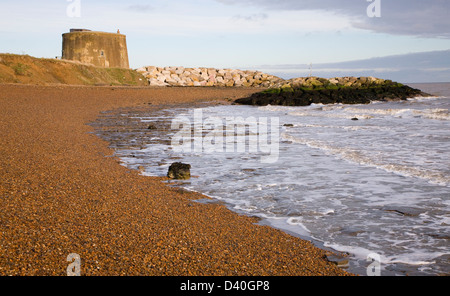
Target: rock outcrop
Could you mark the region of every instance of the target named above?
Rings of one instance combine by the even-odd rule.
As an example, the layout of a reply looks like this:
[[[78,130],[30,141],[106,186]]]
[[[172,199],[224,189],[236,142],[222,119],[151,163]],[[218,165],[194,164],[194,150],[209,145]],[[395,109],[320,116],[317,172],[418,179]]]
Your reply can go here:
[[[307,106],[313,104],[332,104],[336,103],[351,104],[366,104],[372,101],[382,101],[403,100],[414,97],[421,96],[430,96],[417,89],[389,80],[379,79],[372,77],[342,77],[329,79],[314,77],[307,77],[305,78],[297,78],[280,82],[273,88],[254,94],[249,97],[236,100],[235,103],[249,105],[256,105],[261,106],[270,105],[297,106]]]
[[[190,168],[191,168],[190,164],[186,164],[178,162],[175,162],[170,165],[167,175],[168,178],[185,180],[190,178]]]

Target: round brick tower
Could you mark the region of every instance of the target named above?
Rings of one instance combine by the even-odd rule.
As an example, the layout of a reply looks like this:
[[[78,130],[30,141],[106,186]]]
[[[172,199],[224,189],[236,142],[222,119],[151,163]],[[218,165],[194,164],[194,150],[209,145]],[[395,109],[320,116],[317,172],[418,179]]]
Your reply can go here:
[[[62,48],[62,59],[71,60],[94,65],[99,67],[114,68],[129,68],[129,63],[127,50],[126,37],[125,35],[118,33],[97,32],[84,29],[71,29],[69,33],[62,34],[63,43]]]

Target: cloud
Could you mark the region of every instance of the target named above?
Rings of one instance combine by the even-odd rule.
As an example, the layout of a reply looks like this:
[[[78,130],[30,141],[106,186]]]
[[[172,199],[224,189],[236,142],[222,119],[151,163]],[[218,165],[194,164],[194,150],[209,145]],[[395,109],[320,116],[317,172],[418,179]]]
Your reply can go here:
[[[232,20],[236,20],[253,21],[260,21],[264,20],[268,18],[268,15],[264,13],[257,13],[259,14],[245,15],[240,15],[240,14],[233,16]]]
[[[434,51],[413,53],[366,59],[335,63],[321,63],[312,65],[312,71],[314,76],[327,77],[350,76],[374,76],[401,82],[448,82],[450,75],[450,50],[445,50],[441,51]],[[286,79],[304,76],[308,76],[310,72],[310,65],[304,64],[285,64],[283,65],[263,65],[246,68],[253,69],[257,69]]]
[[[150,11],[154,9],[153,7],[149,5],[133,4],[128,6],[128,10],[134,11],[137,12],[146,12]]]
[[[399,35],[409,35],[423,37],[427,37],[450,38],[450,18],[447,17],[450,12],[450,1],[446,0],[378,0],[381,4],[381,17],[376,17],[372,18],[367,16],[367,8],[372,3],[365,0],[343,0],[339,1],[333,0],[238,0],[215,0],[224,4],[233,5],[248,5],[258,7],[262,7],[269,10],[319,10],[332,11],[347,16],[354,27],[381,33],[385,33]]]

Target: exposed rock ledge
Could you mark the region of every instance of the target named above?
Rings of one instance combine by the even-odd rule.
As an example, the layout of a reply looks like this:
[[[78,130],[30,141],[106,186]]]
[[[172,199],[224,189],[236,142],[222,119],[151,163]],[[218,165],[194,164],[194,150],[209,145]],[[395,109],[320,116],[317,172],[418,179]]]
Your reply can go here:
[[[381,101],[404,100],[414,97],[423,96],[431,96],[419,90],[390,80],[379,79],[372,77],[344,77],[327,79],[315,77],[309,77],[305,78],[299,78],[283,81],[280,86],[256,93],[247,98],[238,99],[234,103],[249,105],[257,105],[262,106],[269,105],[298,106],[307,106],[311,104],[332,104],[336,103],[351,104],[365,104],[374,101]]]

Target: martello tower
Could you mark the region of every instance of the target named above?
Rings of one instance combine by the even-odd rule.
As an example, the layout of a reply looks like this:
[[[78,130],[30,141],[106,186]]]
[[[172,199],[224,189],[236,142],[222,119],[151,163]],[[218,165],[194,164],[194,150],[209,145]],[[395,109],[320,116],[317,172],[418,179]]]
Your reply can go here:
[[[92,64],[99,67],[129,68],[129,63],[127,50],[126,37],[118,31],[117,33],[98,32],[84,29],[71,29],[69,33],[62,34],[63,43],[62,48],[62,59],[77,61],[84,63]]]

